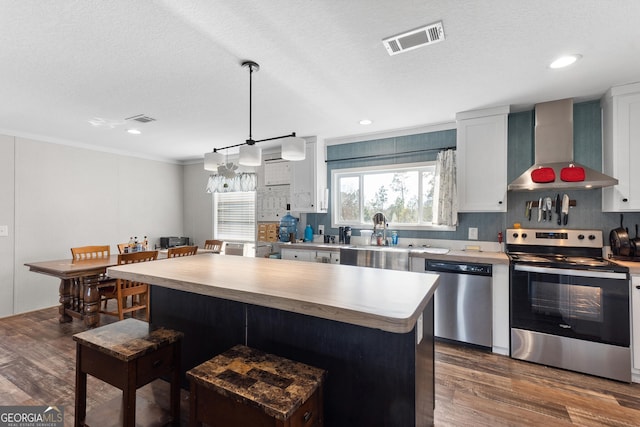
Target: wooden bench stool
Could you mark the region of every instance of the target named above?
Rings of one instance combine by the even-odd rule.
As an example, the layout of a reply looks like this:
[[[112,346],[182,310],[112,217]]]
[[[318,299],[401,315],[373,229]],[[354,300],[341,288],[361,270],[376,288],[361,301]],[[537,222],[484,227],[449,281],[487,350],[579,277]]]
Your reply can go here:
[[[190,426],[201,426],[203,422],[213,427],[250,426],[254,427],[267,426],[277,427],[323,426],[323,407],[322,386],[326,371],[311,366],[296,362],[241,345],[238,345],[188,371],[187,376],[190,381]]]
[[[170,394],[170,414],[175,425],[179,425],[180,419],[180,358],[182,333],[167,329],[150,330],[149,323],[131,318],[77,334],[72,337],[76,342],[76,385],[75,408],[75,426],[85,426],[86,419],[87,373],[123,391],[122,410],[122,426],[135,427],[136,397],[136,390],[141,387],[162,376],[171,375]],[[117,413],[117,407],[112,413]]]

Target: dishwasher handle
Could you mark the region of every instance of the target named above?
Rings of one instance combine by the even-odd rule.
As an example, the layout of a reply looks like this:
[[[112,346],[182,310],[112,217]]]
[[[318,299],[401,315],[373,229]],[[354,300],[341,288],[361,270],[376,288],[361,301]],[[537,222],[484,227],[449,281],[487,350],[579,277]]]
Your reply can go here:
[[[461,274],[465,274],[483,276],[492,276],[492,264],[483,264],[459,262],[443,261],[437,261],[425,259],[425,271]]]

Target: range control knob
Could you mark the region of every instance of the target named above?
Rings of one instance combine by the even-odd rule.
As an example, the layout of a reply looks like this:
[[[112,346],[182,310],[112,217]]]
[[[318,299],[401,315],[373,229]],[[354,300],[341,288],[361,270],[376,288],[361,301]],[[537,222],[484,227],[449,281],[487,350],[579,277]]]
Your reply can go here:
[[[524,240],[527,236],[527,234],[526,233],[522,233],[522,237]]]
[[[596,236],[591,234],[592,235],[589,235],[588,239],[591,240],[595,240],[596,238]]]
[[[515,233],[513,233],[513,238],[518,238],[518,233],[513,232]]]
[[[586,237],[582,234],[580,234],[576,237],[580,240],[582,240]]]

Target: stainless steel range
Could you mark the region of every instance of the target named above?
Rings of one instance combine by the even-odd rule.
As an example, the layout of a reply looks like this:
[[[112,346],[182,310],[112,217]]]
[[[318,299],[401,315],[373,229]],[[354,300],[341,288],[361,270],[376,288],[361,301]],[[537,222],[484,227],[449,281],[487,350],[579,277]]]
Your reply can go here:
[[[630,283],[628,269],[602,258],[603,238],[601,230],[535,229],[508,229],[506,235],[506,247],[510,260],[510,303],[511,357],[515,358],[631,383],[630,320]]]

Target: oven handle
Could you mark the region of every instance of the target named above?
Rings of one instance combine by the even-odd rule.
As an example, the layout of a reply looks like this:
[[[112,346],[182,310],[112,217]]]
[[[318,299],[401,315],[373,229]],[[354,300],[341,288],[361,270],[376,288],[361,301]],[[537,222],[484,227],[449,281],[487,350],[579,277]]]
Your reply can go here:
[[[535,266],[533,265],[515,264],[513,270],[537,273],[541,273],[561,275],[566,275],[583,277],[602,278],[628,280],[628,277],[626,273],[612,272],[606,271],[584,270],[557,268]]]

